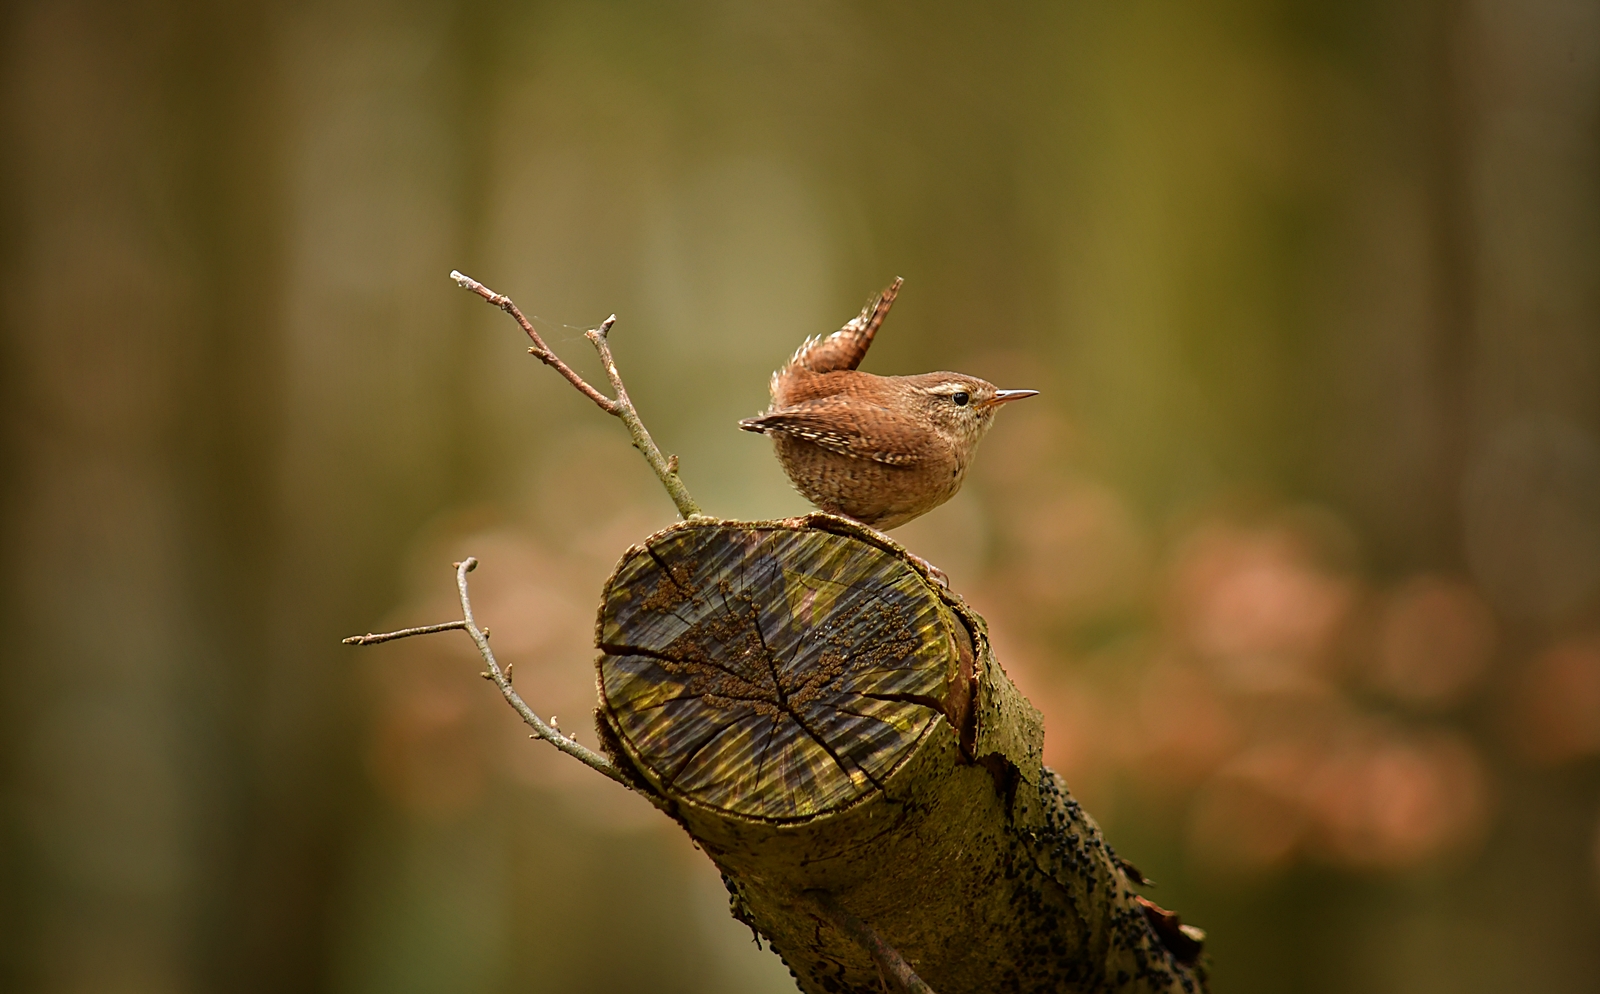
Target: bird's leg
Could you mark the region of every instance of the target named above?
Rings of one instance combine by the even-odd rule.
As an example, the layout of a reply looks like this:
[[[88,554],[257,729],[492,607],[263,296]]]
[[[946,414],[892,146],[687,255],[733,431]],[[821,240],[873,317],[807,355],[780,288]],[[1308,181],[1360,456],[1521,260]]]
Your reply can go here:
[[[950,589],[949,577],[942,570],[927,560],[907,550],[907,555],[918,564],[922,566],[930,575],[935,580],[946,589]]]

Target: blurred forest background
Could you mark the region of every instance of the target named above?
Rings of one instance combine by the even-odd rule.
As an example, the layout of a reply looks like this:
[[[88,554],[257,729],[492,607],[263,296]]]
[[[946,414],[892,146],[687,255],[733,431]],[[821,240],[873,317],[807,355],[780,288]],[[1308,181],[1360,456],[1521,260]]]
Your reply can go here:
[[[477,554],[478,611],[530,699],[592,744],[592,614],[602,580],[625,547],[672,520],[671,507],[619,428],[532,359],[512,322],[448,281],[456,267],[513,296],[581,370],[597,371],[579,330],[619,313],[612,343],[643,415],[703,506],[729,517],[801,512],[763,440],[734,427],[765,404],[766,376],[805,335],[835,329],[896,274],[908,282],[866,368],[901,373],[950,367],[1045,394],[1002,415],[959,498],[898,534],[990,618],[1000,659],[1047,717],[1048,755],[1120,848],[1161,885],[1151,896],[1210,930],[1217,992],[1593,992],[1600,976],[1600,9],[1592,0],[1228,0],[1218,3],[768,3],[14,0],[0,14],[0,298],[3,308],[4,665],[0,673],[0,987],[18,992],[755,992],[792,990],[782,965],[730,919],[712,867],[665,818],[524,735],[459,636],[352,651],[342,635],[453,618],[450,561]]]

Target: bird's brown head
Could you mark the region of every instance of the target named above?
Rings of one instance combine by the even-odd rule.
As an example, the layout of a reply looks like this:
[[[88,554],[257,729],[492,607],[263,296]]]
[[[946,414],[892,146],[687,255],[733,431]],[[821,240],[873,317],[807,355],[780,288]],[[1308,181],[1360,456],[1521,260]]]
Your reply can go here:
[[[903,389],[903,404],[919,412],[921,418],[958,451],[969,453],[990,427],[997,412],[1007,403],[1036,395],[1036,390],[1002,390],[980,378],[952,372],[934,372],[893,378]]]

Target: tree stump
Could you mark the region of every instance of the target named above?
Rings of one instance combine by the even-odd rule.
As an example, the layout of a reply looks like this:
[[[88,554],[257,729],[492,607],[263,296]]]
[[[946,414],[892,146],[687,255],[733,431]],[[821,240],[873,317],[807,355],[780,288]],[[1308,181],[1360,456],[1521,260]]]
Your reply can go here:
[[[686,521],[629,550],[606,585],[598,623],[601,740],[615,762],[692,836],[724,874],[734,915],[772,943],[805,991],[877,994],[885,988],[871,957],[820,909],[837,906],[868,925],[937,992],[1202,991],[1196,934],[1138,899],[1098,828],[1041,760],[1043,722],[994,661],[983,621],[892,541],[847,519],[819,514],[777,522]]]

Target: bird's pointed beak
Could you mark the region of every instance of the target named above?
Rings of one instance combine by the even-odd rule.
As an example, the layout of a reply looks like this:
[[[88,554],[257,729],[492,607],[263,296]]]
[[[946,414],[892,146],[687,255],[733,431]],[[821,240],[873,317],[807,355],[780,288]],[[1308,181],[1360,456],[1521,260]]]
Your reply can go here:
[[[1039,391],[1024,389],[1015,389],[1011,390],[997,390],[994,396],[994,404],[998,405],[1038,395]]]

